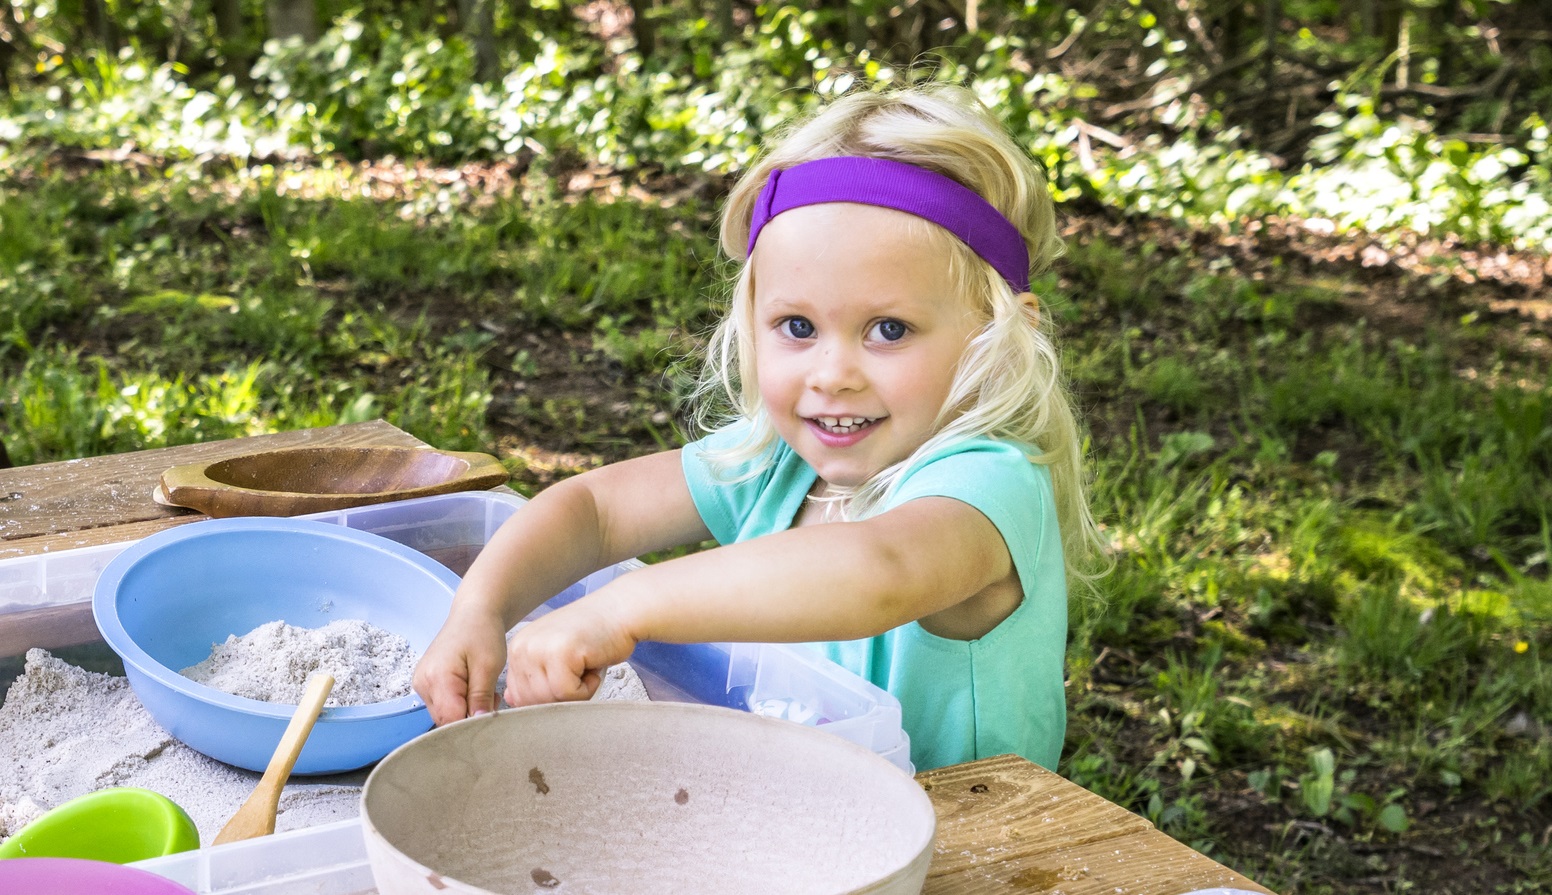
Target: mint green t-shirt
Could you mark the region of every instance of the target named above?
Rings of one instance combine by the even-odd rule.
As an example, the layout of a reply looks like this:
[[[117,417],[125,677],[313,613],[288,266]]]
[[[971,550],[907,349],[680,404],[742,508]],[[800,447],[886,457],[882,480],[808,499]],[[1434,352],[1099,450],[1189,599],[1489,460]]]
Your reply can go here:
[[[1028,460],[1024,448],[1014,443],[976,437],[945,448],[911,469],[882,511],[919,497],[946,496],[974,506],[996,526],[1009,550],[1024,593],[1023,601],[1008,618],[978,640],[962,641],[935,636],[914,621],[868,639],[814,644],[826,657],[893,694],[899,701],[915,767],[923,770],[1005,753],[1017,754],[1054,770],[1063,744],[1066,716],[1063,672],[1067,622],[1067,598],[1064,565],[1049,470]],[[707,463],[705,452],[737,445],[749,428],[735,423],[685,447],[681,461],[694,502],[705,524],[720,544],[735,543],[790,528],[816,478],[815,471],[780,439],[767,456],[772,461],[754,476],[736,481],[748,467],[719,472]]]

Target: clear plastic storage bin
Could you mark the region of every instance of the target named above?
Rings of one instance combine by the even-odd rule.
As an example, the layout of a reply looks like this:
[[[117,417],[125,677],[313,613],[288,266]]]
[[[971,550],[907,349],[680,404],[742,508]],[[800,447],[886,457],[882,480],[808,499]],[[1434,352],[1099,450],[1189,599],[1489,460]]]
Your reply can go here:
[[[696,702],[754,711],[817,726],[875,751],[908,773],[913,771],[898,702],[893,696],[804,646],[775,644],[668,644],[649,642],[639,644],[630,661],[654,700]],[[496,531],[524,502],[520,496],[495,492],[468,492],[318,514],[310,517],[387,537],[436,558],[461,575]],[[548,601],[539,612],[565,605],[642,565],[630,560],[592,574]]]
[[[202,895],[364,895],[377,892],[371,871],[360,819],[352,819],[135,862],[132,866],[161,875]]]
[[[909,742],[901,726],[899,703],[893,696],[802,646],[716,643],[682,645],[642,643],[630,660],[654,700],[695,702],[758,711],[813,725],[867,747],[910,774]],[[134,864],[178,882],[203,895],[367,895],[376,891],[358,818],[144,861]],[[496,531],[524,502],[519,496],[476,491],[311,515],[316,519],[382,535],[433,556],[461,575]],[[548,601],[547,609],[565,605],[641,565],[634,559],[593,574]]]
[[[654,700],[696,702],[753,711],[816,726],[871,749],[910,774],[913,770],[898,701],[888,693],[801,645],[708,643],[682,644],[640,643],[630,661]],[[457,493],[314,514],[306,517],[384,536],[428,555],[462,575],[501,525],[526,502],[513,493],[482,491]],[[0,656],[20,654],[38,643],[26,643],[26,622],[70,606],[88,612],[96,577],[111,559],[130,545],[121,543],[0,560]],[[548,601],[539,613],[571,602],[641,565],[630,560],[588,576]]]

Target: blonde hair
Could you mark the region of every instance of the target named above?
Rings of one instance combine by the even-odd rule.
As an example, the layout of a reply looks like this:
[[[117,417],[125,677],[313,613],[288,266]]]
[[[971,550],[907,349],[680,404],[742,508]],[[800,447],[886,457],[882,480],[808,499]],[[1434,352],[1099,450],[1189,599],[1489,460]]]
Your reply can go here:
[[[879,93],[854,91],[794,127],[735,184],[724,209],[719,233],[723,250],[740,265],[727,312],[711,336],[696,395],[696,422],[709,431],[729,421],[727,410],[754,423],[744,443],[707,457],[715,469],[725,470],[766,455],[778,437],[760,398],[754,363],[752,265],[747,264],[746,248],[754,203],[772,171],[823,157],[866,156],[897,160],[938,172],[974,190],[1015,224],[1024,238],[1035,273],[1045,269],[1061,252],[1053,205],[1041,170],[970,91],[954,85],[935,83]],[[1069,577],[1090,580],[1089,563],[1103,548],[1085,496],[1082,437],[1044,315],[1026,303],[1000,274],[945,228],[915,218],[920,234],[945,252],[950,281],[985,323],[965,348],[932,436],[911,455],[843,494],[839,502],[844,519],[859,519],[876,512],[913,464],[948,443],[977,435],[1017,441],[1040,451],[1029,459],[1050,468]]]

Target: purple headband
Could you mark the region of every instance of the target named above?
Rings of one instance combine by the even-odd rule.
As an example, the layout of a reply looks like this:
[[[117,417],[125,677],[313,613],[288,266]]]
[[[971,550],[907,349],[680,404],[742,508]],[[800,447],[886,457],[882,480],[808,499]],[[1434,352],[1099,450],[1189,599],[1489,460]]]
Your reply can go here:
[[[778,215],[794,208],[821,203],[846,202],[890,208],[928,220],[950,231],[999,272],[1018,293],[1029,291],[1029,262],[1026,244],[1017,228],[975,191],[941,174],[906,163],[881,158],[845,156],[818,159],[771,172],[753,209],[747,252],[751,256],[762,228]]]

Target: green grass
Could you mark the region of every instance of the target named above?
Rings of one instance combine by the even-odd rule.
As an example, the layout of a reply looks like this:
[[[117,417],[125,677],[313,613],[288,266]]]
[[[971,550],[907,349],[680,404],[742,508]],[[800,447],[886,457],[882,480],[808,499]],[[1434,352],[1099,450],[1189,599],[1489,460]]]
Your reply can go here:
[[[1061,772],[1282,892],[1401,891],[1450,879],[1436,867],[1407,863],[1408,846],[1510,869],[1530,883],[1491,883],[1502,891],[1546,891],[1547,845],[1538,838],[1552,811],[1546,724],[1552,717],[1552,677],[1540,663],[1551,647],[1552,394],[1534,356],[1448,315],[1403,332],[1352,310],[1349,285],[1187,253],[1163,240],[1077,235],[1069,257],[1041,285],[1062,328],[1074,384],[1093,426],[1094,507],[1115,547],[1117,564],[1095,595],[1074,599],[1069,657],[1070,736]],[[438,447],[498,451],[529,488],[587,465],[673,445],[685,387],[677,363],[703,331],[724,288],[713,249],[714,203],[656,195],[571,192],[542,170],[493,193],[425,178],[399,181],[388,198],[368,198],[375,180],[351,166],[155,172],[123,165],[63,170],[41,156],[13,162],[0,184],[0,436],[18,464],[383,417]]]
[[[1509,335],[1438,315],[1416,331],[1398,332],[1345,309],[1355,291],[1343,283],[1201,265],[1209,272],[1182,270],[1150,240],[1129,252],[1099,238],[1071,254],[1062,288],[1101,305],[1080,322],[1067,349],[1080,390],[1095,401],[1096,504],[1117,545],[1120,561],[1098,600],[1075,603],[1069,669],[1074,706],[1066,772],[1284,892],[1356,891],[1354,880],[1386,879],[1384,892],[1466,884],[1460,891],[1545,891],[1549,849],[1530,821],[1508,840],[1499,833],[1502,811],[1548,816],[1547,675],[1538,659],[1548,647],[1548,523],[1552,393],[1538,361]],[[1460,859],[1457,870],[1494,864],[1528,869],[1523,883],[1419,869],[1422,884],[1367,843],[1425,843]],[[1258,834],[1255,848],[1237,843],[1235,820],[1249,798],[1262,829],[1281,816],[1283,835]]]

